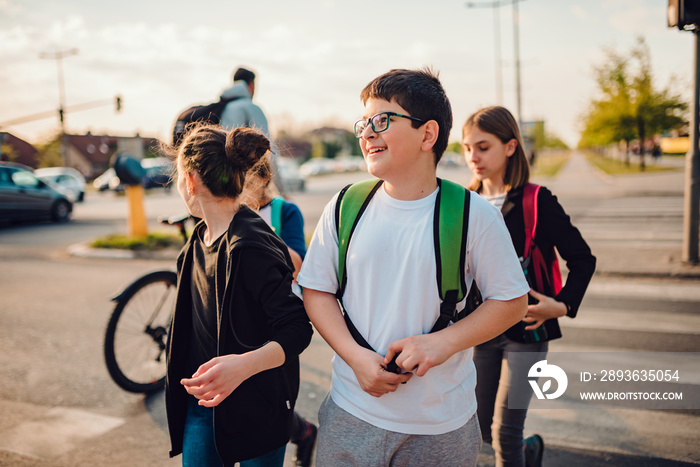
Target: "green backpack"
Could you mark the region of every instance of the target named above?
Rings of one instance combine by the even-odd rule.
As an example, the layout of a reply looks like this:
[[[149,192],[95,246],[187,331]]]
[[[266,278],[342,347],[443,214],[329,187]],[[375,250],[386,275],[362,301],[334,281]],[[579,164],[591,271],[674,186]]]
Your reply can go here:
[[[271,226],[272,230],[276,233],[276,235],[282,238],[282,224],[281,215],[282,207],[285,202],[283,198],[279,197],[274,197],[271,202]]]
[[[462,317],[456,314],[456,305],[464,299],[467,289],[464,276],[466,253],[466,241],[468,229],[470,191],[458,184],[445,180],[438,179],[439,191],[436,200],[434,215],[434,247],[437,270],[436,278],[441,300],[440,315],[430,333],[444,329],[451,321],[455,322]],[[372,198],[384,181],[374,179],[360,182],[346,186],[338,195],[335,212],[335,222],[339,243],[338,269],[339,289],[336,295],[340,303],[349,330],[359,345],[373,350],[352,323],[342,305],[342,299],[347,283],[346,259],[349,242],[359,219],[369,204]],[[397,372],[395,361],[386,370]]]

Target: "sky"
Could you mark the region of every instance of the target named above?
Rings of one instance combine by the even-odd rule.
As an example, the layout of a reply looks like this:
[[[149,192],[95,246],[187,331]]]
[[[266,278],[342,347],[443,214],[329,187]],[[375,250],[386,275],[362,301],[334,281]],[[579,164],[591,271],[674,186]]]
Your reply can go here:
[[[581,117],[597,94],[593,69],[605,62],[605,49],[627,54],[641,35],[650,47],[656,88],[670,87],[690,101],[693,78],[693,34],[666,27],[666,0],[521,0],[518,4],[518,34],[514,34],[513,6],[506,0],[496,9],[485,5],[496,3],[483,0],[379,0],[361,3],[339,0],[220,0],[139,0],[102,1],[98,0],[0,0],[0,129],[37,144],[50,138],[60,128],[57,116],[5,127],[2,122],[55,110],[59,105],[58,60],[41,57],[77,49],[77,53],[61,59],[66,109],[98,101],[105,104],[92,109],[68,111],[65,116],[66,132],[155,137],[169,142],[173,121],[182,110],[194,104],[211,103],[230,84],[233,70],[241,64],[257,72],[255,102],[266,112],[273,137],[282,131],[299,132],[325,125],[352,128],[352,123],[364,115],[359,93],[370,80],[393,68],[431,67],[438,72],[452,105],[454,120],[450,141],[460,141],[463,121],[482,106],[501,104],[517,115],[515,42],[519,42],[522,121],[544,120],[546,131],[575,146],[581,130]],[[502,72],[502,101],[498,101],[497,69]],[[120,94],[123,111],[116,113],[111,103]],[[501,67],[497,67],[496,37],[500,37]]]

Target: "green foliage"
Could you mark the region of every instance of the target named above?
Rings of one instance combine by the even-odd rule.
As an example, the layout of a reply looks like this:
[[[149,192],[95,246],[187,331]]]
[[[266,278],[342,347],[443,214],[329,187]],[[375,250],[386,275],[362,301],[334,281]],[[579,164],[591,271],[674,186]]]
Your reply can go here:
[[[569,149],[568,145],[556,135],[547,133],[545,136],[544,148],[559,149]]]
[[[0,155],[1,155],[6,158],[6,160],[10,161],[14,161],[20,156],[17,152],[14,147],[8,144],[2,144],[0,147]]]
[[[94,248],[121,249],[136,251],[146,251],[161,250],[169,248],[179,248],[183,245],[181,236],[175,234],[154,232],[149,234],[144,238],[139,238],[116,234],[96,239],[90,244]]]
[[[460,154],[463,154],[463,150],[462,143],[460,142],[453,142],[448,145],[446,149],[446,152],[452,152]]]
[[[589,147],[607,145],[624,140],[628,142],[636,139],[642,141],[656,134],[676,128],[686,123],[685,116],[688,106],[679,95],[673,92],[669,86],[659,91],[654,86],[650,52],[645,40],[641,36],[627,57],[611,49],[606,50],[607,61],[594,68],[600,98],[592,100],[583,119],[584,127],[578,147]]]
[[[321,158],[325,156],[325,148],[323,142],[319,140],[317,140],[312,143],[311,158]]]
[[[332,159],[339,155],[343,149],[343,144],[339,142],[333,141],[323,141],[317,140],[312,143],[311,158],[318,158],[323,157]]]
[[[38,167],[52,167],[63,166],[63,157],[61,151],[61,133],[59,132],[46,141],[36,146],[38,152],[37,157],[38,163]]]
[[[336,141],[323,141],[325,157],[332,159],[339,155],[343,148],[343,144]]]

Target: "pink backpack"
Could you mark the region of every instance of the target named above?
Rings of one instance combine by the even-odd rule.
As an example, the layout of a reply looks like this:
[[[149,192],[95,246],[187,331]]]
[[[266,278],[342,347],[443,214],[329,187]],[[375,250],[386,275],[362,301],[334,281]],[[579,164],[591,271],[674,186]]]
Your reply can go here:
[[[528,279],[535,282],[530,284],[535,291],[542,293],[548,293],[549,288],[553,296],[559,293],[562,287],[561,273],[557,257],[555,252],[553,262],[548,266],[541,251],[534,241],[537,225],[538,213],[537,204],[538,194],[541,186],[529,183],[523,187],[523,206],[525,229],[525,238],[524,259],[531,258],[527,269],[531,269],[532,274]]]

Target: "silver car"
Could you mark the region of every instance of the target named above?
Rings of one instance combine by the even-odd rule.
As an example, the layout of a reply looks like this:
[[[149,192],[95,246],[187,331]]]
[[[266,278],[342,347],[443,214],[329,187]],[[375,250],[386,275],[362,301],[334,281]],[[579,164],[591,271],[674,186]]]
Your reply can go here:
[[[7,222],[25,220],[50,219],[55,222],[64,222],[69,221],[73,206],[72,202],[64,195],[53,189],[46,183],[37,178],[32,172],[22,165],[8,162],[0,162],[0,222]]]
[[[86,184],[84,176],[78,170],[67,167],[50,167],[48,168],[41,168],[34,170],[34,174],[41,180],[53,185],[57,190],[65,195],[73,202],[83,202],[85,194]]]

